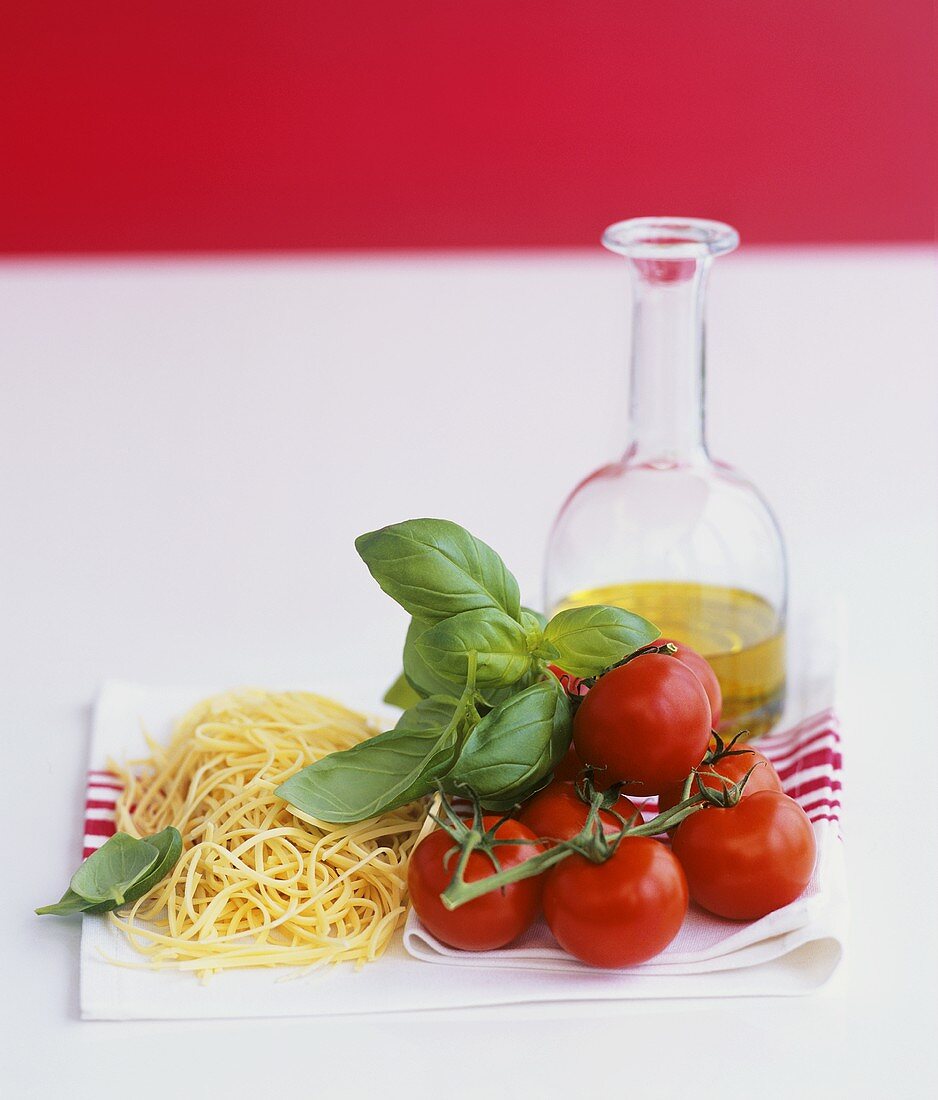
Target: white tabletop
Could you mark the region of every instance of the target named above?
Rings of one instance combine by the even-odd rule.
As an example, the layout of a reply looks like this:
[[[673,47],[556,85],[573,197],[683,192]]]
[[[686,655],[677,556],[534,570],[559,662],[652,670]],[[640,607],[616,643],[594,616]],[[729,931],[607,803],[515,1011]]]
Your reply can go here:
[[[747,251],[715,267],[709,313],[709,413],[711,450],[747,471],[773,502],[789,541],[794,609],[837,594],[848,616],[849,658],[841,696],[848,750],[846,833],[854,928],[848,958],[832,988],[806,999],[565,1005],[412,1017],[183,1023],[84,1024],[77,1019],[78,922],[34,918],[32,908],[59,895],[77,858],[90,703],[101,679],[114,676],[154,683],[304,684],[373,677],[377,691],[396,670],[404,616],[376,588],[351,548],[356,533],[414,515],[447,515],[493,543],[517,574],[529,603],[538,600],[542,548],[553,513],[577,477],[624,448],[626,279],[622,264],[602,254],[118,263],[29,263],[0,265],[0,717],[12,776],[6,783],[10,860],[3,919],[2,1076],[17,1096],[94,1096],[123,1080],[134,1097],[285,1091],[290,1080],[308,1096],[339,1088],[354,1095],[488,1095],[567,1096],[587,1066],[659,1097],[685,1095],[709,1068],[723,1070],[719,1095],[811,1095],[922,1095],[938,1082],[934,1045],[936,828],[927,799],[936,770],[936,564],[938,560],[938,274],[927,250]]]

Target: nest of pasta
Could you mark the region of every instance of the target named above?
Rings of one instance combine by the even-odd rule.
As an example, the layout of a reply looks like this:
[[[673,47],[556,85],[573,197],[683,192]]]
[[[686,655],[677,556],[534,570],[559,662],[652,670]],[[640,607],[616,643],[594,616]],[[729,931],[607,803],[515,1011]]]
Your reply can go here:
[[[178,722],[167,747],[147,737],[150,757],[111,767],[125,783],[117,808],[117,828],[142,837],[173,824],[183,835],[183,853],[171,874],[125,912],[109,916],[153,966],[192,970],[204,975],[226,968],[283,965],[305,967],[345,960],[361,964],[382,954],[405,915],[407,862],[426,814],[420,803],[353,825],[336,826],[304,817],[273,792],[289,776],[328,753],[348,748],[379,731],[364,717],[322,696],[301,692],[240,691],[205,699]]]

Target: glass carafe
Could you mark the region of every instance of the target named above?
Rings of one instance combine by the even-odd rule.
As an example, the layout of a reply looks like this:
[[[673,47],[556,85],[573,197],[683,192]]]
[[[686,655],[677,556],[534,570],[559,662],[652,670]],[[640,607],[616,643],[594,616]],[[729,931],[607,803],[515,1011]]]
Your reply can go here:
[[[599,603],[623,606],[658,624],[664,637],[686,643],[709,659],[720,681],[724,699],[720,733],[734,734],[745,728],[753,737],[768,730],[781,714],[785,691],[786,558],[776,518],[752,484],[730,467],[709,458],[704,431],[704,299],[707,274],[712,259],[737,247],[738,233],[723,223],[693,219],[637,218],[608,227],[602,244],[627,259],[632,283],[631,380],[627,450],[620,459],[595,471],[577,486],[561,508],[550,536],[547,553],[545,602],[548,610]]]

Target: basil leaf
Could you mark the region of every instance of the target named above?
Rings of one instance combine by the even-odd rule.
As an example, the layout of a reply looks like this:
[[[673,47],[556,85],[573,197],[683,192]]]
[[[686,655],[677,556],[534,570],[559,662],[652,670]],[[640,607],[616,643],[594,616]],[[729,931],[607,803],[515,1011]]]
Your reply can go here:
[[[97,903],[81,897],[69,887],[58,903],[37,908],[35,912],[39,915],[70,915],[76,913],[92,911],[100,911],[109,907],[109,903]]]
[[[116,902],[119,906],[125,903],[128,890],[143,877],[158,860],[160,852],[156,846],[122,832],[117,832],[107,840],[103,846],[89,856],[79,867],[72,877],[70,887],[79,896],[93,902]]]
[[[395,729],[404,729],[414,732],[446,728],[453,718],[460,701],[453,697],[439,695],[420,700],[403,713],[396,724]]]
[[[383,698],[384,703],[406,709],[418,702],[421,697],[419,693],[412,687],[403,671],[388,689]]]
[[[276,788],[276,794],[304,813],[329,823],[350,823],[367,819],[431,793],[440,777],[450,769],[457,755],[460,729],[471,701],[471,693],[465,693],[457,705],[450,699],[427,698],[408,712],[413,729],[403,724],[346,750],[333,753],[301,770]],[[449,712],[449,720],[442,726],[427,725],[431,712],[441,718]]]
[[[508,699],[482,718],[466,738],[455,765],[445,780],[447,787],[457,792],[460,786],[468,786],[488,809],[508,809],[533,791],[548,776],[567,750],[571,733],[571,710],[569,702],[554,683],[541,681]]]
[[[455,523],[437,519],[416,519],[393,525],[359,536],[354,545],[380,587],[415,617],[433,623],[468,610],[497,607],[516,620],[520,619],[520,596],[517,582],[496,553],[486,544]]]
[[[515,683],[505,686],[488,686],[483,689],[477,689],[477,697],[481,699],[487,708],[491,709],[535,683],[539,682],[542,677],[542,669],[536,662],[532,662],[530,669]]]
[[[522,626],[503,612],[488,608],[464,612],[442,621],[421,634],[416,643],[417,651],[434,673],[457,684],[465,684],[469,674],[469,653],[476,653],[476,683],[481,687],[488,685],[502,686],[514,683],[529,670],[531,663],[525,632]]]
[[[90,898],[78,892],[70,886],[58,903],[35,909],[36,914],[68,915],[81,912],[96,913],[107,912],[143,897],[174,867],[182,851],[182,836],[176,828],[169,826],[153,836],[139,840],[122,833],[116,834],[82,864],[72,879],[73,887],[77,879],[81,890],[108,891],[110,896],[103,899]],[[143,866],[143,861],[150,858],[148,848],[155,854],[151,862],[130,884],[126,880],[136,866]],[[95,864],[87,868],[93,859]]]
[[[552,618],[545,629],[545,640],[558,650],[557,662],[565,671],[577,676],[592,676],[598,674],[630,653],[654,641],[660,634],[658,628],[639,616],[620,608],[609,606],[593,605],[562,611]]]
[[[145,838],[146,843],[156,848],[158,853],[157,861],[126,892],[125,903],[134,902],[145,895],[173,869],[182,852],[182,838],[180,833],[174,826],[168,826],[156,834]]]
[[[454,684],[437,673],[426,662],[418,650],[417,643],[424,633],[431,629],[431,625],[416,619],[412,619],[406,635],[402,658],[405,678],[414,690],[423,697],[451,694],[454,689]]]

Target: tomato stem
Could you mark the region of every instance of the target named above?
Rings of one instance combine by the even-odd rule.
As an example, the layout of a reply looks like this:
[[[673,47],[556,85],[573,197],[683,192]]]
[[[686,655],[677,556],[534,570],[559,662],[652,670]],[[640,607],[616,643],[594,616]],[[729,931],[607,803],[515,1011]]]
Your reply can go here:
[[[704,795],[698,795],[641,825],[626,824],[617,832],[607,836],[599,816],[607,792],[593,791],[586,821],[580,833],[570,840],[557,842],[554,847],[533,855],[521,864],[471,882],[466,882],[464,876],[468,858],[464,847],[454,874],[441,899],[446,909],[453,910],[489,892],[538,875],[572,855],[577,854],[595,863],[604,862],[612,856],[621,841],[627,837],[659,835],[706,805],[708,800]],[[487,850],[504,842],[484,837],[472,847]],[[467,829],[461,837],[454,837],[461,846],[468,845],[472,832]]]
[[[608,673],[625,665],[642,656],[654,653],[659,653],[671,656],[676,656],[678,651],[674,643],[669,642],[662,644],[652,644],[641,648],[627,655],[619,661],[609,666],[596,676],[582,678],[579,683],[590,688],[600,679]]]
[[[441,799],[450,822],[440,824],[453,837],[460,849],[460,857],[450,883],[441,895],[442,904],[450,911],[493,891],[541,874],[575,853],[595,863],[601,863],[611,858],[624,838],[654,837],[676,827],[688,817],[706,807],[728,808],[736,804],[757,763],[735,785],[721,779],[721,789],[706,786],[696,770],[691,773],[685,785],[685,797],[670,809],[641,824],[633,824],[616,815],[624,823],[618,832],[606,834],[599,815],[608,800],[609,792],[595,790],[587,777],[581,793],[589,795],[590,806],[583,829],[571,840],[557,841],[551,849],[538,852],[520,864],[502,871],[494,850],[501,844],[518,843],[539,844],[539,840],[499,840],[492,830],[483,830],[480,803],[473,795],[473,824],[471,828],[459,818],[446,798]],[[464,878],[470,855],[476,850],[484,851],[492,861],[497,873],[467,883]],[[699,793],[688,795],[695,776],[698,781]]]

